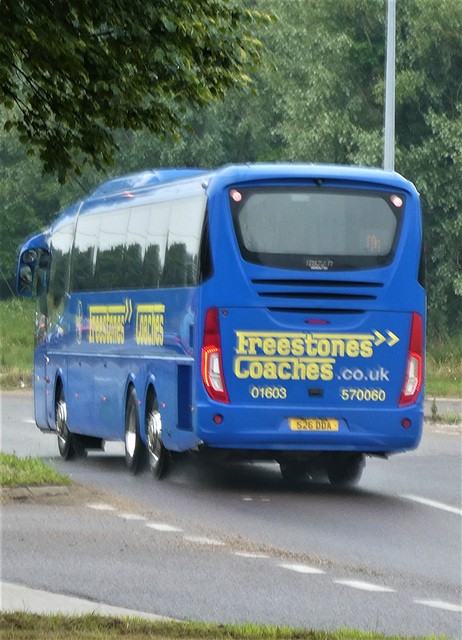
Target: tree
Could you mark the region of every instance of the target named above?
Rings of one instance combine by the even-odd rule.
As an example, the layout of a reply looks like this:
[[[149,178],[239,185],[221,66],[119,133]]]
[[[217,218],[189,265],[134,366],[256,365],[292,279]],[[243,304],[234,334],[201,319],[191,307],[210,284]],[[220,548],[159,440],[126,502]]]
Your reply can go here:
[[[386,28],[386,0],[295,0],[275,6],[276,0],[263,0],[266,10],[273,10],[278,18],[278,32],[268,29],[269,39],[263,39],[266,49],[277,55],[281,85],[276,95],[280,115],[276,128],[283,142],[282,152],[287,160],[357,164],[381,167],[383,160],[384,49]],[[448,331],[460,331],[462,317],[462,134],[462,3],[458,0],[399,0],[397,8],[396,115],[396,168],[415,184],[421,195],[427,256],[429,316],[431,331],[441,336]]]
[[[247,87],[250,82],[249,74],[262,60],[261,42],[252,34],[268,17],[255,10],[246,9],[239,0],[113,0],[103,3],[90,0],[2,0],[0,7],[0,104],[10,111],[3,128],[17,130],[20,141],[26,144],[28,155],[38,154],[46,171],[57,171],[61,183],[72,169],[79,175],[88,161],[98,168],[113,164],[116,146],[113,131],[119,129],[134,131],[144,129],[152,133],[176,135],[184,123],[180,115],[186,106],[203,107],[211,100],[221,98],[230,87]]]

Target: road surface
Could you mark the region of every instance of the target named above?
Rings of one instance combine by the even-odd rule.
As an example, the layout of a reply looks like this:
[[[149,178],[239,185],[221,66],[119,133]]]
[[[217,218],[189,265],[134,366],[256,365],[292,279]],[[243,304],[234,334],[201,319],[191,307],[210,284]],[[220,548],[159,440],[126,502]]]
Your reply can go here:
[[[446,634],[449,638],[461,639],[461,429],[457,428],[436,428],[426,425],[423,441],[415,452],[394,456],[389,461],[369,460],[359,487],[354,490],[336,490],[326,483],[305,481],[292,486],[285,484],[276,465],[263,464],[204,467],[188,457],[164,481],[156,482],[147,471],[135,477],[126,471],[121,443],[108,443],[106,453],[92,453],[86,458],[67,463],[59,459],[55,437],[42,434],[33,424],[31,395],[2,394],[2,450],[24,455],[41,455],[81,484],[69,496],[8,504],[2,507],[2,581],[175,618],[225,622],[253,622],[301,627],[334,629],[345,626],[391,634]]]

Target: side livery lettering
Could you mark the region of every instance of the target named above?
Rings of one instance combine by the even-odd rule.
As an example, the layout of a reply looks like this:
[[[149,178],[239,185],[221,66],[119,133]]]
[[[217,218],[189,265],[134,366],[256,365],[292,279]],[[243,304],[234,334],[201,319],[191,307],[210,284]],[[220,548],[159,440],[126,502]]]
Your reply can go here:
[[[132,314],[132,305],[131,300],[126,299],[124,304],[114,305],[91,305],[88,307],[89,315],[89,342],[99,344],[124,344],[125,340],[125,324],[130,322]]]
[[[233,370],[238,379],[290,381],[288,380],[331,381],[334,377],[334,366],[338,358],[367,359],[373,356],[375,348],[383,343],[391,347],[399,341],[398,337],[389,330],[384,335],[376,330],[369,334],[336,334],[297,332],[292,333],[274,332],[236,331],[236,343]],[[359,378],[358,369],[343,369],[341,375],[337,374],[337,378],[346,380]],[[371,375],[371,379],[387,379],[383,369],[379,372]],[[360,379],[365,379],[365,373]]]
[[[164,319],[165,305],[161,304],[142,304],[137,306],[136,313],[136,344],[141,345],[160,346],[164,344]]]
[[[82,301],[78,301],[75,319],[76,342],[80,344],[88,339],[89,344],[112,345],[125,344],[127,336],[127,328],[131,325],[133,314],[133,304],[131,299],[127,298],[120,304],[98,305],[88,305],[88,321],[84,314]],[[157,303],[137,304],[135,310],[135,326],[133,330],[137,345],[160,346],[164,344],[164,321],[165,305]]]

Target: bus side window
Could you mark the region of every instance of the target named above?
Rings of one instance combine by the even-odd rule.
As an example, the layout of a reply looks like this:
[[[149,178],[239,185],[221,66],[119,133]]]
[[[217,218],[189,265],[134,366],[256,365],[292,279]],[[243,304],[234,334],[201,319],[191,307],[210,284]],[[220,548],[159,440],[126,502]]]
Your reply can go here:
[[[130,209],[123,209],[117,211],[109,212],[102,217],[98,238],[98,244],[95,259],[94,284],[94,289],[98,291],[109,290],[123,289],[125,244],[130,213]]]
[[[171,206],[170,202],[154,203],[150,208],[144,249],[142,283],[143,288],[157,288],[160,286],[165,260],[165,256],[167,244],[169,218]]]
[[[198,282],[202,283],[208,280],[213,274],[213,266],[210,242],[208,216],[206,212],[201,238],[201,241],[199,255],[198,278]]]
[[[79,216],[72,254],[70,290],[74,292],[89,291],[94,289],[95,254],[98,241],[99,229],[102,215],[97,214],[87,215]]]
[[[173,201],[171,210],[168,235],[168,247],[166,251],[164,269],[160,286],[173,287],[191,286],[197,284],[198,259],[206,204],[205,195]]]

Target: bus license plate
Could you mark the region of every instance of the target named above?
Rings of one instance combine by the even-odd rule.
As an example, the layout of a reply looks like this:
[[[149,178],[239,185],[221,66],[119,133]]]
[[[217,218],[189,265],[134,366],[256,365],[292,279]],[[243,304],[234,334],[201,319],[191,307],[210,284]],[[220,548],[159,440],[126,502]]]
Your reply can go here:
[[[332,419],[311,418],[307,419],[299,418],[289,418],[290,429],[294,431],[339,431],[338,420]]]

